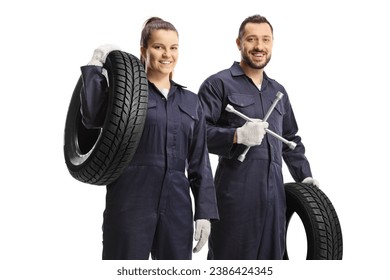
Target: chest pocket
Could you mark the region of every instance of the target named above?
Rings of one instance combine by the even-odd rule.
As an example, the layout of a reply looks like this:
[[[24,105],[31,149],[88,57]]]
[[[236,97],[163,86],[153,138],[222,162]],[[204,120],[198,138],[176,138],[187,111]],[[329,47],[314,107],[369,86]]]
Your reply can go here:
[[[189,136],[191,139],[194,131],[195,124],[198,120],[197,110],[197,106],[192,106],[185,104],[179,104],[180,114],[180,119],[181,123],[180,125],[182,130],[188,138]]]
[[[249,95],[236,93],[233,93],[228,95],[228,103],[233,106],[236,110],[244,114],[249,117],[254,117],[255,115],[255,98],[253,95]],[[226,117],[227,115],[228,123],[231,125],[236,127],[241,126],[246,122],[245,120],[238,116],[232,113],[228,112],[227,111]]]
[[[146,126],[156,125],[157,121],[157,105],[156,100],[150,99],[148,101],[147,107],[148,105],[147,114],[145,125]]]
[[[275,132],[280,135],[282,135],[283,129],[283,120],[285,113],[284,105],[283,100],[280,100],[272,112],[267,122],[269,123],[269,128]],[[268,105],[267,103],[267,106],[266,111],[272,104],[271,100]]]

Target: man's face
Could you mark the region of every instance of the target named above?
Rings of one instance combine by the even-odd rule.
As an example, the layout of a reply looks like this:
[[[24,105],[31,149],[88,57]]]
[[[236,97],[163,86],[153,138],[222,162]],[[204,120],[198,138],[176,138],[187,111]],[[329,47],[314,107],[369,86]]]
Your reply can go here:
[[[267,65],[271,58],[272,53],[273,39],[273,35],[270,26],[266,23],[248,23],[245,27],[245,31],[241,39],[237,39],[237,45],[241,52],[242,61],[252,68],[257,69],[263,69]]]

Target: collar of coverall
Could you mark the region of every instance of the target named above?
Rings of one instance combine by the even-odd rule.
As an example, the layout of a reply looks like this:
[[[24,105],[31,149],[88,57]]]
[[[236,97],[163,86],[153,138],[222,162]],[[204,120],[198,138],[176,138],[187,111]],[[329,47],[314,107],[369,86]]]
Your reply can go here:
[[[232,76],[235,77],[240,76],[244,76],[245,74],[242,69],[240,65],[239,66],[239,62],[235,61],[231,67],[230,70]],[[262,87],[265,88],[268,84],[270,79],[265,72],[263,72],[263,76]]]

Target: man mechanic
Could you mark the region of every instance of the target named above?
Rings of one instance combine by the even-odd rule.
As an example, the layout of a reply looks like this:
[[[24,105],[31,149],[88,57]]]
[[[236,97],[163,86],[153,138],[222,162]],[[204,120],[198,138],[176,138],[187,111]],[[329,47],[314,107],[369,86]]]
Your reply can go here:
[[[219,161],[215,175],[215,181],[220,221],[212,224],[209,245],[208,259],[283,259],[285,248],[286,222],[286,208],[285,193],[282,172],[282,159],[284,160],[294,180],[319,186],[318,181],[313,179],[309,163],[305,155],[305,148],[297,134],[298,128],[287,92],[283,86],[267,76],[264,70],[271,58],[273,43],[273,27],[264,16],[254,15],[247,18],[242,22],[236,43],[241,55],[241,61],[233,63],[231,67],[208,77],[201,85],[198,94],[205,112],[209,152],[219,156]],[[277,139],[266,133],[266,127],[297,145],[293,150]],[[285,95],[277,104],[266,122],[261,121],[279,91]],[[224,109],[228,104],[252,119],[252,122],[248,122]],[[248,145],[250,148],[243,163],[236,159]]]

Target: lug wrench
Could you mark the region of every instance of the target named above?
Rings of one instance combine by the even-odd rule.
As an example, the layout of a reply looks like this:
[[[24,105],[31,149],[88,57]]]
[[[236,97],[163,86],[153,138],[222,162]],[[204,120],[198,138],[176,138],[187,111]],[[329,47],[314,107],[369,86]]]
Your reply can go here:
[[[266,122],[274,109],[279,101],[282,99],[283,95],[284,94],[279,91],[278,91],[274,100],[272,104],[265,115],[262,121],[265,122]],[[243,153],[238,157],[238,160],[242,162],[245,160],[246,155],[250,148],[250,146],[247,146]]]
[[[265,129],[267,133],[278,139],[284,143],[291,149],[293,150],[296,146],[297,144],[294,142],[288,140],[268,129]],[[253,120],[240,112],[234,109],[234,107],[229,104],[228,104],[225,109],[229,112],[233,113],[247,121],[251,121]],[[278,93],[273,103],[265,116],[268,119],[272,111],[275,107],[278,101],[282,98],[283,94],[278,92]],[[250,147],[247,147],[245,151],[237,158],[242,162],[245,158],[246,154],[248,151]]]

